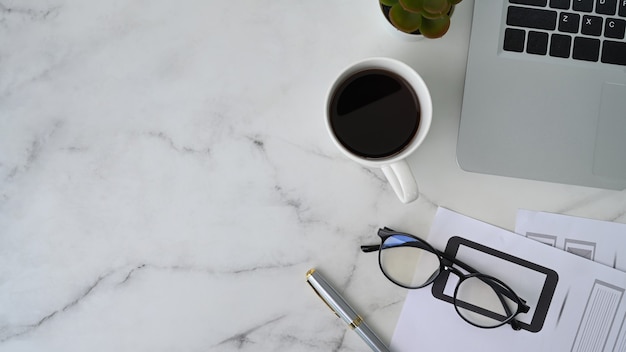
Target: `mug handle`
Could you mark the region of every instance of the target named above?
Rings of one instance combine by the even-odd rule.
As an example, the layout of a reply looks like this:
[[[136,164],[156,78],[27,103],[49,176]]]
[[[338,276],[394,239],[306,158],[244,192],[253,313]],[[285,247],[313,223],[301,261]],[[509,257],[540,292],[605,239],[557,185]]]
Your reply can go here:
[[[382,171],[391,185],[391,186],[402,203],[408,203],[417,199],[419,195],[418,187],[415,179],[408,164],[405,160],[399,160],[401,161],[388,165],[382,166]]]

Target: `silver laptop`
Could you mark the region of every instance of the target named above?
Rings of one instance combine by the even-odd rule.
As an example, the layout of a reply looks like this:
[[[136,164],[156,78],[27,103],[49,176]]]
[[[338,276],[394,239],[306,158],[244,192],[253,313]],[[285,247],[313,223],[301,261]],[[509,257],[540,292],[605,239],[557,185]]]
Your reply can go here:
[[[468,171],[612,189],[626,189],[626,15],[626,0],[475,0],[470,45],[456,158],[461,168]]]

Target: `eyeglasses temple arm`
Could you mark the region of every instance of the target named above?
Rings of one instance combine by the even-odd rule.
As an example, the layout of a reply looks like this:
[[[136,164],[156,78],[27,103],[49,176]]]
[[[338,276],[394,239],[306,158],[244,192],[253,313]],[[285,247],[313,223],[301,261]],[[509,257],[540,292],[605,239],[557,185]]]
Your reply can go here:
[[[380,245],[362,245],[361,248],[362,252],[369,253],[367,252],[372,252],[380,250]]]

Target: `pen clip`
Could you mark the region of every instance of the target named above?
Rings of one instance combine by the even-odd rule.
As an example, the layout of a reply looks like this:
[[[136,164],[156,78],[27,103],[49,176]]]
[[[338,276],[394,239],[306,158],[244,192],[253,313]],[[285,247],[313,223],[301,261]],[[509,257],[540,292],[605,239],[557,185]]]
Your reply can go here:
[[[316,294],[325,304],[339,319],[340,317],[339,315],[330,305],[322,296],[318,291],[311,283],[308,279],[313,273],[315,270],[316,269],[311,269],[307,272],[306,277],[307,275],[307,282]]]

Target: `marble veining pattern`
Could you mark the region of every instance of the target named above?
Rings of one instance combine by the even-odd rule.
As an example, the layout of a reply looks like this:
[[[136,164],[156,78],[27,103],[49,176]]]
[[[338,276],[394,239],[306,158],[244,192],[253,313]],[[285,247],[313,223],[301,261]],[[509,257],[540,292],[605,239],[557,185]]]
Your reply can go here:
[[[380,275],[375,254],[360,253],[359,245],[376,242],[375,228],[385,225],[424,235],[438,206],[444,206],[512,230],[516,208],[551,211],[626,223],[626,193],[466,173],[457,167],[454,157],[472,1],[466,0],[457,8],[450,34],[438,41],[402,42],[386,30],[374,1],[243,1],[238,3],[194,0],[160,1],[0,0],[0,351],[364,351],[367,347],[322,305],[305,282],[305,271],[316,266],[344,293],[386,342],[390,339],[405,293]],[[380,171],[362,167],[344,158],[328,139],[323,124],[325,95],[334,77],[350,63],[369,56],[389,56],[403,60],[419,70],[431,89],[435,111],[431,135],[409,161],[419,181],[421,195],[418,201],[405,206],[398,201]]]

